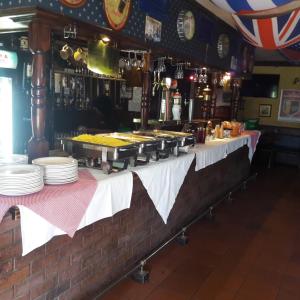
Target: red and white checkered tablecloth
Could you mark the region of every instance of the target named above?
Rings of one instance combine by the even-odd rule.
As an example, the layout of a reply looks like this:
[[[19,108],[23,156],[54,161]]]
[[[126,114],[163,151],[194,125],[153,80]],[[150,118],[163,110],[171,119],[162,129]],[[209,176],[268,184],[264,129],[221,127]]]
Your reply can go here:
[[[0,195],[0,222],[7,211],[13,206],[22,205],[30,209],[34,212],[72,237],[77,229],[92,199],[97,187],[97,181],[88,170],[79,170],[79,179],[77,182],[63,185],[46,185],[42,191],[31,195],[10,197]]]

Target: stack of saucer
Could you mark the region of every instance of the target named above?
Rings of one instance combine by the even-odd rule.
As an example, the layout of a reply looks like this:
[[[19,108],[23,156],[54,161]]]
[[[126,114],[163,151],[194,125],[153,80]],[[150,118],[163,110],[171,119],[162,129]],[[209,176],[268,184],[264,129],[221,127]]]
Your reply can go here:
[[[16,154],[11,154],[7,155],[3,154],[0,154],[0,166],[3,165],[21,164],[27,164],[28,162],[28,157],[26,155]]]
[[[45,184],[54,185],[71,183],[78,180],[78,164],[77,160],[69,157],[46,157],[42,158],[39,158],[32,161],[32,164],[38,165],[44,167],[44,180]]]
[[[7,196],[20,196],[34,193],[39,191],[43,189],[44,185],[43,178],[43,170],[38,166],[21,164],[19,165],[14,165],[0,166],[0,194]]]

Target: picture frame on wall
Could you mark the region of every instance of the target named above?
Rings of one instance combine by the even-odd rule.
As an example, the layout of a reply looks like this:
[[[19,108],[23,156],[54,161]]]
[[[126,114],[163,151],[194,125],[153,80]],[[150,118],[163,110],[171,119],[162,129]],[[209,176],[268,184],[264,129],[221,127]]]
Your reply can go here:
[[[272,105],[268,104],[260,104],[259,107],[259,117],[271,117]]]
[[[280,105],[279,103],[278,119],[279,121],[296,122],[300,122],[300,90],[292,89],[281,90]]]
[[[161,40],[162,23],[159,21],[149,16],[146,16],[145,27],[145,39],[148,41],[156,42],[160,42]]]

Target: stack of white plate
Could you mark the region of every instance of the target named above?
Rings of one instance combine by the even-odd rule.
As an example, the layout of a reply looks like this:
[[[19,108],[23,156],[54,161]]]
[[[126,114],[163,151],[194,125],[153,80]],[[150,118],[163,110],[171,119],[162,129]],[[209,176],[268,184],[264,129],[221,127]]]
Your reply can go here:
[[[28,157],[27,155],[13,154],[6,155],[4,154],[0,154],[0,166],[3,165],[21,164],[27,164],[28,162]]]
[[[33,164],[41,166],[44,168],[44,180],[45,184],[54,185],[61,184],[65,184],[77,181],[78,179],[78,164],[77,160],[69,157],[46,157],[42,158],[39,158],[32,161]]]
[[[43,189],[44,185],[43,178],[43,170],[39,166],[19,164],[15,165],[0,166],[0,194],[8,196],[18,196],[30,194],[37,192]]]

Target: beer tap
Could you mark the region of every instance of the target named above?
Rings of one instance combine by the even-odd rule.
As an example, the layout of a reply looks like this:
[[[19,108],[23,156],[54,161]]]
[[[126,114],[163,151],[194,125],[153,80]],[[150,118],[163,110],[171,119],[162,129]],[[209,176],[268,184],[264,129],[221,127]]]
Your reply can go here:
[[[160,78],[160,72],[156,70],[154,70],[154,77],[152,91],[152,96],[155,96],[156,90],[158,90],[161,85]],[[157,77],[156,79],[156,75],[157,73]]]

